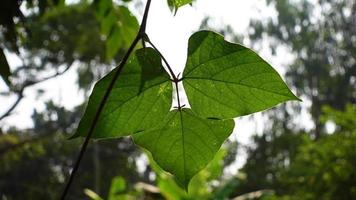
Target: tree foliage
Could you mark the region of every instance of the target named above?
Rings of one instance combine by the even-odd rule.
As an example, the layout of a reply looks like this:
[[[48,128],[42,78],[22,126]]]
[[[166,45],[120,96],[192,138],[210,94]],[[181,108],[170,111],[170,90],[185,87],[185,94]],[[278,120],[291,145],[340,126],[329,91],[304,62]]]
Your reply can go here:
[[[245,198],[254,196],[258,199],[355,199],[355,117],[355,28],[355,5],[353,1],[320,0],[316,3],[305,0],[294,1],[266,0],[267,4],[277,10],[277,17],[260,21],[253,20],[251,24],[250,39],[256,43],[266,39],[275,54],[280,46],[288,47],[295,58],[294,62],[286,67],[286,80],[301,97],[312,103],[308,110],[316,127],[311,130],[303,130],[302,122],[295,123],[301,109],[296,106],[284,105],[269,111],[268,129],[262,134],[254,136],[252,145],[247,147],[247,161],[236,177],[219,178],[226,163],[222,162],[226,150],[217,150],[233,130],[232,118],[264,110],[286,100],[296,99],[272,67],[251,50],[241,45],[228,42],[221,36],[213,32],[205,31],[194,33],[189,41],[188,57],[185,71],[175,77],[163,69],[168,63],[162,64],[161,53],[155,48],[138,49],[131,56],[112,92],[94,132],[93,139],[114,138],[131,135],[136,143],[151,152],[150,163],[142,174],[137,171],[135,160],[141,154],[129,139],[125,138],[91,142],[80,168],[80,172],[67,199],[84,199],[86,195],[94,199],[212,199]],[[137,20],[131,13],[128,4],[130,0],[115,2],[110,0],[98,1],[83,1],[73,4],[66,4],[62,1],[22,1],[28,12],[21,11],[19,1],[5,0],[0,9],[0,75],[8,87],[8,91],[0,94],[24,96],[26,88],[51,78],[48,74],[60,75],[78,64],[78,86],[83,89],[86,96],[93,83],[107,73],[95,86],[84,115],[75,136],[86,136],[101,98],[116,70],[109,72],[112,65],[120,62],[139,28]],[[68,110],[52,102],[47,102],[43,110],[34,110],[33,117],[34,128],[27,130],[12,128],[0,131],[0,197],[8,199],[56,199],[73,165],[75,155],[81,140],[66,141],[66,137],[76,131],[77,126],[84,109],[84,105]],[[177,102],[179,95],[175,81],[183,83],[190,105],[182,105]],[[24,61],[17,69],[9,65],[7,55],[15,54]],[[168,4],[173,11],[193,1],[167,0]],[[237,38],[230,27],[224,29],[219,27],[219,32],[229,34],[230,38]],[[188,195],[180,186],[189,187]],[[335,129],[330,132],[330,123]]]
[[[246,176],[241,185],[236,188],[236,193],[240,194],[261,189],[272,189],[276,194],[268,195],[260,199],[355,199],[354,186],[354,170],[349,167],[354,165],[354,135],[355,126],[354,119],[355,92],[354,83],[356,62],[352,52],[355,52],[352,36],[355,30],[350,28],[354,23],[355,13],[350,11],[355,8],[355,3],[351,1],[343,1],[323,0],[315,2],[305,1],[265,1],[277,10],[277,19],[268,18],[260,21],[252,20],[250,38],[255,42],[268,39],[272,51],[277,52],[278,47],[283,46],[290,49],[295,58],[293,63],[286,67],[286,77],[302,96],[312,102],[308,110],[316,127],[309,131],[304,131],[303,123],[291,124],[302,109],[293,107],[283,107],[283,109],[277,109],[269,114],[271,125],[262,135],[253,137],[253,145],[248,148],[248,156],[246,164],[241,170]],[[335,125],[335,130],[331,130],[329,124]]]

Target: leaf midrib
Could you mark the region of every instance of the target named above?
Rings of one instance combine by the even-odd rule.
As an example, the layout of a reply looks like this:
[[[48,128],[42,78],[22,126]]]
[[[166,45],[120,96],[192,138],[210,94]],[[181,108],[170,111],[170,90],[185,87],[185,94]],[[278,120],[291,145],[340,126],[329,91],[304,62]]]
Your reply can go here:
[[[185,141],[184,132],[183,119],[182,112],[183,112],[182,110],[178,110],[179,114],[180,114],[181,126],[182,143],[183,159],[183,169],[184,183],[185,183],[187,178],[186,175],[186,160],[185,156],[186,158],[185,152],[186,154],[185,149]]]
[[[238,85],[244,87],[251,88],[259,90],[270,93],[275,94],[282,96],[287,97],[290,99],[291,99],[291,97],[284,94],[273,91],[267,90],[268,89],[264,89],[257,87],[248,85],[241,83],[233,82],[229,81],[225,81],[221,80],[208,78],[198,77],[185,77],[184,80],[190,80],[188,79],[194,80],[198,80],[211,81],[222,82],[220,83],[231,84]],[[192,86],[192,84],[187,81],[185,82]]]

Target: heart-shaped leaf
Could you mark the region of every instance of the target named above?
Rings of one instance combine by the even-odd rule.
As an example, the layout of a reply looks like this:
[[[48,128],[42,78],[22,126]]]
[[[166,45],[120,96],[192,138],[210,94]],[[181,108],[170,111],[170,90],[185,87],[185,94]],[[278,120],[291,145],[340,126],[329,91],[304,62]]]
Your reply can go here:
[[[223,37],[215,33],[207,31],[201,31],[193,35],[189,41],[188,58],[186,68],[184,72],[183,82],[192,109],[182,109],[180,104],[178,109],[170,111],[172,95],[172,83],[162,66],[159,53],[149,48],[138,50],[129,60],[120,77],[116,82],[97,124],[93,134],[94,138],[118,137],[132,134],[136,143],[150,151],[155,161],[165,170],[173,174],[186,189],[191,178],[211,161],[222,144],[231,133],[235,124],[231,118],[249,114],[269,108],[279,103],[289,100],[298,100],[288,88],[276,71],[253,51],[240,45],[227,42]],[[115,71],[113,71],[97,83],[89,100],[89,104],[75,136],[85,136],[88,132],[98,107]]]
[[[94,138],[105,138],[125,136],[150,128],[163,120],[166,114],[170,110],[172,95],[172,86],[168,75],[163,68],[161,63],[161,59],[158,53],[151,48],[139,49],[132,55],[117,81],[116,81],[99,119],[92,136]],[[116,70],[115,69],[99,81],[95,86],[89,100],[86,110],[75,135],[72,137],[85,136],[88,134],[90,127],[102,99]]]
[[[202,117],[213,117],[222,119],[238,117],[267,109],[272,107],[279,103],[289,100],[299,100],[289,89],[275,70],[264,60],[251,50],[241,45],[228,42],[222,36],[210,31],[200,31],[191,36],[189,40],[188,55],[187,63],[184,73],[184,79],[183,83],[192,110]]]
[[[145,148],[150,151],[155,161],[165,170],[173,174],[183,186],[187,187],[191,178],[208,164],[212,160],[224,141],[232,132],[234,125],[234,121],[230,119],[226,120],[203,119],[195,115],[193,111],[189,109],[183,109],[169,112],[162,123],[154,129],[138,133],[133,135],[135,143]]]

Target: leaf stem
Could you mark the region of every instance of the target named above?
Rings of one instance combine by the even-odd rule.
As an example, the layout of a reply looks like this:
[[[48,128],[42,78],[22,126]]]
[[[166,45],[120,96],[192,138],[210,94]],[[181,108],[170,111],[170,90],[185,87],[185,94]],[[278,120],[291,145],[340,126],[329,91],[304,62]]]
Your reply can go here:
[[[180,112],[182,108],[183,107],[180,102],[180,99],[178,87],[178,82],[174,82],[176,90],[177,101],[178,105],[178,106],[177,108]]]
[[[168,62],[163,55],[157,48],[150,40],[148,36],[146,34],[144,38],[156,51],[157,51],[162,59],[166,65],[172,78],[172,82],[174,82],[176,90],[177,101],[178,105],[177,109],[180,111],[184,105],[181,105],[179,93],[178,87],[178,83],[184,78],[179,78],[180,73],[176,76],[173,71],[171,67]]]
[[[67,195],[74,178],[76,174],[87,147],[90,139],[93,133],[97,123],[99,119],[99,117],[103,109],[112,90],[115,83],[122,71],[122,70],[126,63],[130,55],[136,46],[137,44],[146,34],[145,35],[147,21],[151,0],[147,0],[147,1],[142,21],[140,27],[140,28],[134,40],[125,54],[122,60],[117,67],[116,66],[117,70],[114,75],[114,76],[109,85],[101,101],[90,128],[88,134],[85,139],[82,146],[71,173],[60,199],[65,200],[66,196]]]
[[[179,82],[180,81],[174,73],[171,67],[168,62],[163,55],[157,48],[150,40],[148,36],[146,34],[145,39],[159,54],[162,59],[166,65],[173,80],[171,81],[175,82]]]

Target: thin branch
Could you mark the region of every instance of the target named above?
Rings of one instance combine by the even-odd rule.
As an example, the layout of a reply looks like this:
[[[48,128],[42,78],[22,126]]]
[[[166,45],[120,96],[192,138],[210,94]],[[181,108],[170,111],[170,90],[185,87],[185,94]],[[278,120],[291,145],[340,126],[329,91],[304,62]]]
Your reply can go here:
[[[23,94],[23,90],[19,92],[18,92],[17,96],[18,94],[17,98],[10,108],[2,115],[0,117],[0,121],[9,116],[14,109],[16,108],[23,98],[24,97]]]
[[[16,68],[13,72],[12,70],[12,74],[16,74],[20,72],[20,71],[33,70],[38,70],[41,68],[30,66],[23,66]]]
[[[74,177],[78,169],[87,147],[90,139],[93,133],[100,115],[115,83],[119,76],[131,53],[134,49],[137,44],[143,37],[145,35],[147,19],[150,6],[151,2],[151,0],[147,0],[147,1],[142,21],[139,31],[136,37],[130,46],[119,65],[116,67],[117,69],[112,80],[111,81],[102,99],[97,111],[95,115],[87,136],[86,137],[82,146],[80,152],[74,165],[73,169],[60,199],[65,200],[66,196],[67,195],[71,185]]]
[[[26,81],[21,87],[21,88],[16,90],[17,98],[10,108],[3,114],[0,117],[0,121],[9,116],[12,112],[18,105],[24,97],[24,95],[23,94],[25,89],[32,86],[51,79],[56,77],[62,75],[69,70],[72,65],[68,65],[62,72],[57,72],[54,74],[50,76],[43,78],[39,80],[31,81]]]
[[[71,64],[67,66],[64,70],[60,72],[56,72],[56,73],[50,76],[43,78],[39,80],[33,81],[29,81],[26,83],[25,84],[23,87],[24,90],[27,87],[32,86],[39,83],[44,82],[51,79],[64,74],[66,72],[71,68],[72,64]]]

